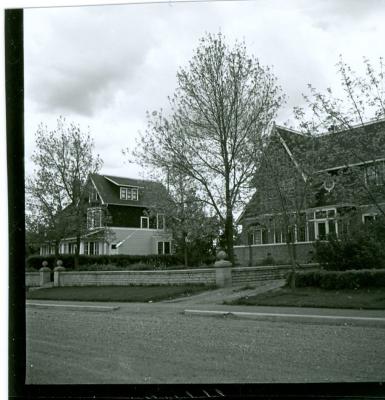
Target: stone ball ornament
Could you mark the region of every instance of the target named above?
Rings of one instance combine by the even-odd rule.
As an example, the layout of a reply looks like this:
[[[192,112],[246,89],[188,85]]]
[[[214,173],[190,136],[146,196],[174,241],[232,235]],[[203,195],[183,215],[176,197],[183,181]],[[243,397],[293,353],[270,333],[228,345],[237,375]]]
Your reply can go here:
[[[216,258],[219,260],[225,260],[227,257],[227,255],[225,251],[224,250],[220,250],[217,254]]]

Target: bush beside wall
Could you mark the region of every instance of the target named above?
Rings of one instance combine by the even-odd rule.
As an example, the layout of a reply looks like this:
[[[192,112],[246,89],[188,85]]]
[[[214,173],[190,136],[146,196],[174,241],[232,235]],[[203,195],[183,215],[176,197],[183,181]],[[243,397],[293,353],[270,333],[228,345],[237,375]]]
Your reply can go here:
[[[352,226],[349,232],[343,235],[338,238],[334,235],[329,236],[327,241],[317,241],[314,245],[316,253],[315,259],[324,269],[340,271],[363,269],[385,269],[385,220],[379,216],[377,220],[366,224],[359,224],[356,226]]]
[[[322,270],[297,272],[295,275],[295,281],[296,287],[317,287],[330,290],[343,289],[357,289],[365,287],[385,287],[385,269],[379,270],[369,269],[363,270],[333,271]],[[291,278],[291,272],[287,278],[287,282],[289,283]]]
[[[107,269],[113,268],[115,270],[144,269],[165,269],[183,263],[177,255],[107,255],[93,256],[79,255],[79,270],[102,269],[108,266]],[[32,255],[27,258],[26,263],[26,268],[38,270],[42,267],[42,262],[47,260],[49,268],[53,269],[56,265],[57,258],[53,255],[44,256],[36,255]],[[64,268],[71,270],[74,270],[74,255],[60,255],[58,259],[62,260]]]

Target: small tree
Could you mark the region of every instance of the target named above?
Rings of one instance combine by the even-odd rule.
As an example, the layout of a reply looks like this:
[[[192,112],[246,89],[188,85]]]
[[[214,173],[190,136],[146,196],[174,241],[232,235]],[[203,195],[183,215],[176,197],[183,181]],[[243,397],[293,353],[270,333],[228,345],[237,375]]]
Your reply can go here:
[[[150,215],[154,217],[160,213],[165,215],[167,228],[173,233],[173,238],[175,245],[176,251],[184,260],[184,266],[200,264],[213,257],[214,241],[218,236],[219,232],[218,218],[208,215],[207,208],[197,195],[195,185],[191,178],[187,177],[169,169],[158,180],[164,181],[164,185],[167,186],[167,192],[156,195],[156,204],[153,204],[149,211]]]
[[[233,244],[234,240],[234,212],[249,195],[250,183],[255,173],[261,151],[261,138],[269,129],[283,98],[274,76],[267,67],[262,67],[256,58],[248,56],[244,43],[236,43],[233,48],[228,47],[222,35],[207,35],[200,40],[200,44],[187,68],[181,68],[177,74],[177,89],[170,99],[171,113],[167,118],[161,111],[148,114],[148,129],[141,137],[139,146],[135,153],[137,161],[149,167],[164,170],[170,168],[195,182],[199,199],[213,209],[223,225],[227,251],[230,259],[234,264]]]
[[[58,248],[60,240],[70,234],[76,236],[75,268],[78,264],[81,235],[86,231],[85,220],[85,209],[88,196],[88,189],[86,184],[89,173],[95,173],[100,169],[102,162],[99,156],[93,156],[93,141],[88,133],[83,133],[78,126],[73,123],[69,123],[61,116],[57,121],[56,129],[50,131],[46,125],[40,124],[36,133],[36,149],[32,156],[32,160],[36,167],[34,175],[28,179],[26,184],[27,200],[27,212],[33,221],[38,221],[39,226],[44,228],[44,239],[55,244],[55,252],[58,256]]]
[[[279,133],[275,132],[268,140],[264,148],[262,159],[255,180],[256,188],[261,215],[265,214],[265,226],[274,230],[276,236],[279,231],[280,240],[286,244],[292,269],[291,278],[291,287],[295,287],[295,273],[298,263],[297,259],[296,246],[297,239],[304,242],[306,231],[306,208],[314,199],[313,195],[311,173],[313,169],[313,158],[309,142],[310,138],[293,133],[297,138],[296,148],[304,153],[301,161],[291,158],[280,142]]]

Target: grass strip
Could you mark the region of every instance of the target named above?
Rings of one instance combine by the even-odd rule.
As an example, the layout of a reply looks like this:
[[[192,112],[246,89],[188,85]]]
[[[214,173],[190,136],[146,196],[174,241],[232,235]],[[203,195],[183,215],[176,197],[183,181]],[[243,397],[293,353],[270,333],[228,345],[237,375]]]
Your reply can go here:
[[[253,296],[248,296],[232,301],[225,302],[225,304],[232,305],[274,306],[329,308],[356,309],[385,309],[385,289],[379,288],[372,289],[368,288],[353,290],[325,290],[317,288],[302,288],[292,289],[286,288],[277,289]]]
[[[172,299],[187,296],[211,289],[210,287],[203,285],[180,285],[174,286],[161,285],[157,286],[95,286],[73,287],[66,287],[48,288],[28,291],[26,296],[28,300],[62,300],[85,301],[114,302],[141,302],[158,301]]]

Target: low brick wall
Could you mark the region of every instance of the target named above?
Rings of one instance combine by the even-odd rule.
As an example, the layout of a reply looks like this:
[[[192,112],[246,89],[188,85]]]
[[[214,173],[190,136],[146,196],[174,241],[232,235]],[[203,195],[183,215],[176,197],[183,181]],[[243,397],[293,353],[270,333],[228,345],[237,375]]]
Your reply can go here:
[[[26,272],[25,275],[25,286],[28,287],[39,287],[40,285],[40,272]]]
[[[141,285],[196,284],[215,285],[216,279],[216,273],[214,268],[208,269],[171,270],[163,271],[80,271],[76,272],[70,271],[65,271],[58,274],[58,286],[112,286]]]
[[[251,267],[233,268],[232,273],[232,282],[233,286],[241,285],[245,285],[251,283],[255,283],[266,280],[272,280],[285,278],[287,274],[291,269],[291,265],[282,265],[280,266],[269,266]],[[306,264],[308,265],[303,265],[297,269],[299,271],[315,269],[318,267],[318,264]]]
[[[289,262],[290,258],[288,252],[287,244],[283,243],[282,244],[266,245],[242,245],[234,247],[234,253],[236,257],[237,264],[243,267],[252,266],[259,264],[269,256],[274,258],[275,261]],[[309,263],[313,261],[314,251],[313,243],[296,243],[296,255],[299,263]]]

